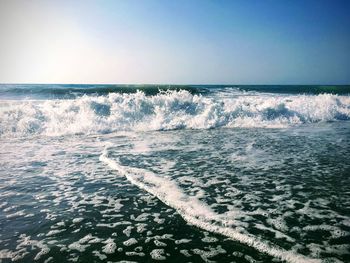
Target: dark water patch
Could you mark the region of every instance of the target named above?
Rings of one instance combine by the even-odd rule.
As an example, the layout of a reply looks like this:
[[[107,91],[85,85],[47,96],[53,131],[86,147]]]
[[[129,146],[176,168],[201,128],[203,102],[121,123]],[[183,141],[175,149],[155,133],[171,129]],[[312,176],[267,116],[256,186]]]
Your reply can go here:
[[[299,94],[321,94],[326,93],[344,95],[350,95],[350,85],[240,85],[235,87],[245,91],[269,92],[270,93],[278,93]]]
[[[11,99],[72,99],[86,95],[97,95],[95,96],[107,95],[110,93],[120,93],[131,94],[140,91],[144,92],[148,96],[156,95],[162,92],[185,90],[193,94],[207,95],[216,92],[247,92],[251,91],[256,92],[290,94],[319,94],[326,93],[344,95],[350,95],[350,85],[170,85],[162,84],[158,85],[148,84],[132,85],[106,84],[102,85],[88,84],[0,84],[0,98]]]
[[[131,94],[140,91],[144,92],[148,96],[156,95],[162,92],[185,90],[193,94],[198,94],[206,91],[200,87],[181,85],[101,85],[59,84],[0,84],[0,97],[14,99],[19,98],[26,99],[24,98],[45,99],[72,99],[86,95],[97,95],[95,96],[107,95],[110,93],[122,93]]]

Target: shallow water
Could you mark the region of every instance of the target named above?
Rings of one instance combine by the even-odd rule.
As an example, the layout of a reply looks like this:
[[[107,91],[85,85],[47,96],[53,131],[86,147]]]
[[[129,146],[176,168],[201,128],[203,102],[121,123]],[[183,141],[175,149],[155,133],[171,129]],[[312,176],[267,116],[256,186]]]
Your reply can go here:
[[[13,100],[1,100],[0,177],[0,261],[7,262],[11,261],[28,262],[35,260],[56,262],[69,261],[85,262],[126,260],[140,262],[163,260],[170,262],[323,262],[350,262],[350,148],[349,97],[336,95],[292,95],[247,93],[238,91],[222,90],[211,95],[192,95],[186,90],[157,95],[133,94],[114,94],[78,97],[73,99]],[[103,113],[108,105],[109,114]]]

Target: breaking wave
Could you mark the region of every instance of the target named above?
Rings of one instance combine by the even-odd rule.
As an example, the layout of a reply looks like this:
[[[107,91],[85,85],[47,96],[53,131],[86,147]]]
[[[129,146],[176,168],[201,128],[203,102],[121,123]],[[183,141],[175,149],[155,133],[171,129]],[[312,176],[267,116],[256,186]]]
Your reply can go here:
[[[350,119],[350,97],[329,94],[311,95],[281,95],[275,96],[261,95],[226,97],[215,96],[211,97],[193,94],[186,90],[160,92],[156,95],[148,96],[142,90],[135,93],[111,93],[101,96],[83,96],[75,99],[53,100],[27,100],[23,101],[5,100],[0,101],[0,135],[13,137],[40,134],[51,136],[70,134],[87,134],[106,133],[122,131],[137,131],[187,129],[207,129],[221,127],[257,127],[276,128],[293,126],[305,123],[326,122]]]

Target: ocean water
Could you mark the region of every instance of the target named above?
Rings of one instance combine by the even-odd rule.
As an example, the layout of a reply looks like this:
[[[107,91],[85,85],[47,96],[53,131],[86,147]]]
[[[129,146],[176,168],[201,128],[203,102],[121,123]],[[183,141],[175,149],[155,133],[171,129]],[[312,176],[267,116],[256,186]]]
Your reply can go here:
[[[0,85],[0,262],[152,262],[156,261],[173,262],[350,262],[350,86],[217,86],[87,85]]]

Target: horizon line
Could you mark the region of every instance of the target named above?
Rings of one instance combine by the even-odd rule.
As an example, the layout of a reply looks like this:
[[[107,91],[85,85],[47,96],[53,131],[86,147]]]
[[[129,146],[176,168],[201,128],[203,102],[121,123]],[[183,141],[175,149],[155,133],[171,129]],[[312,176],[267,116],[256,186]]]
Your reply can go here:
[[[327,83],[303,84],[297,83],[299,84],[275,84],[277,83],[271,84],[249,84],[243,83],[245,84],[233,83],[217,83],[213,84],[213,83],[190,84],[180,83],[182,84],[168,83],[34,83],[26,82],[20,83],[16,83],[12,82],[10,83],[0,83],[0,85],[108,85],[131,86],[153,86],[157,85],[164,86],[205,86],[203,85],[210,86],[226,86],[224,85],[233,86],[302,86],[300,85],[307,86],[350,86],[350,83],[346,84],[331,84]]]

